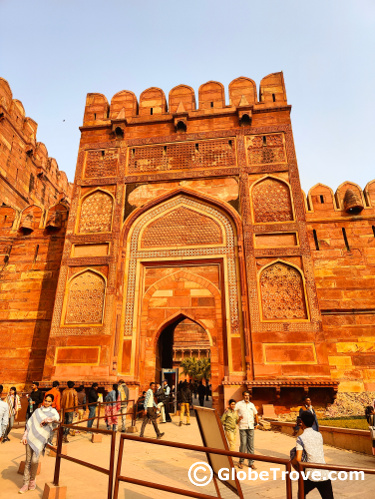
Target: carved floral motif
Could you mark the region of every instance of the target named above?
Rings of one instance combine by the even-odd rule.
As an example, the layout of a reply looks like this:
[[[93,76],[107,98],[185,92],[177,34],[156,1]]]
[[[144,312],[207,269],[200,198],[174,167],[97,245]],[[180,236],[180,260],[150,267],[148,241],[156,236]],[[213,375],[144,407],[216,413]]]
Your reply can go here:
[[[65,320],[65,324],[100,324],[102,321],[104,301],[105,291],[105,280],[99,275],[90,271],[85,271],[72,279],[70,283]]]
[[[111,232],[113,201],[111,196],[101,191],[97,191],[86,197],[82,203],[81,210],[79,232],[84,233]]]
[[[304,289],[302,278],[300,272],[293,267],[281,262],[278,262],[265,268],[262,272],[260,278],[260,287],[263,315],[263,319],[268,320],[308,319],[306,308]]]
[[[252,192],[252,202],[254,214],[254,219],[255,223],[285,222],[294,220],[289,188],[284,182],[271,178],[266,178],[254,186]]]

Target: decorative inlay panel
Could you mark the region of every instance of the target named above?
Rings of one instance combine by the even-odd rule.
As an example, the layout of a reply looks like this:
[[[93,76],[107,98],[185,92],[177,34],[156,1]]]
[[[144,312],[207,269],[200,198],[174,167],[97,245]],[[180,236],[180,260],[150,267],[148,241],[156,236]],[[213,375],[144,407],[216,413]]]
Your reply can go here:
[[[98,178],[116,176],[117,174],[117,167],[119,158],[119,154],[118,149],[108,149],[104,150],[92,150],[86,151],[85,174],[85,178]]]
[[[286,163],[286,159],[285,148],[283,138],[283,134],[272,134],[268,135],[254,135],[247,137],[247,149],[248,165],[258,165],[280,163]]]
[[[287,184],[274,178],[266,177],[265,179],[255,184],[252,190],[252,201],[254,220],[255,223],[266,223],[292,221],[293,219],[293,212],[289,188]]]
[[[195,211],[182,206],[150,223],[146,228],[143,234],[141,245],[142,248],[169,246],[191,246],[215,244],[223,244],[223,240],[222,231],[219,225],[212,219]]]
[[[223,139],[221,140],[213,140],[193,142],[177,143],[169,143],[161,145],[157,145],[129,148],[128,173],[137,173],[155,171],[178,170],[187,170],[199,168],[225,167],[236,166],[235,139]]]
[[[75,277],[70,281],[69,288],[65,319],[65,324],[102,324],[105,291],[105,279],[93,271],[88,270]]]
[[[263,320],[283,320],[304,319],[308,318],[305,300],[305,295],[302,277],[299,271],[295,268],[281,262],[277,262],[261,270],[260,281],[260,289],[262,305]]]
[[[95,191],[94,193],[87,196],[83,201],[81,206],[79,232],[82,233],[87,233],[110,232],[112,223],[113,201],[112,197],[102,191]]]

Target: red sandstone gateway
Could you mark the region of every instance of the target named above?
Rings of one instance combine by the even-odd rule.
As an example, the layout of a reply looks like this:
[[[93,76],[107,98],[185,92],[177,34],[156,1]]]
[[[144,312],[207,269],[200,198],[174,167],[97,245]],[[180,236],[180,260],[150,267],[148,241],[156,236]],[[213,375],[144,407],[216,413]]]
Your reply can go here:
[[[340,381],[342,391],[375,390],[373,345],[375,300],[375,285],[372,266],[375,259],[375,180],[369,183],[364,190],[347,181],[334,193],[321,183],[311,189],[306,200],[300,186],[288,106],[282,73],[274,73],[262,79],[258,94],[254,81],[240,76],[229,84],[229,103],[225,102],[224,86],[212,80],[198,88],[198,106],[193,88],[181,84],[170,91],[168,103],[161,88],[149,88],[142,93],[138,103],[135,94],[126,90],[116,94],[109,105],[105,95],[89,93],[87,97],[73,195],[65,176],[49,156],[44,145],[36,142],[36,124],[25,115],[21,102],[14,100],[6,80],[0,80],[2,146],[10,153],[0,155],[1,173],[0,241],[2,257],[0,330],[3,340],[0,376],[3,382],[22,387],[31,380],[71,379],[110,385],[121,376],[126,382],[134,400],[152,379],[160,380],[162,369],[177,369],[183,357],[211,357],[213,405],[222,407],[225,398],[238,397],[244,386],[253,391],[254,403],[274,403],[279,409],[297,404],[304,390],[312,392],[315,400],[329,402]],[[11,180],[19,162],[21,177]]]

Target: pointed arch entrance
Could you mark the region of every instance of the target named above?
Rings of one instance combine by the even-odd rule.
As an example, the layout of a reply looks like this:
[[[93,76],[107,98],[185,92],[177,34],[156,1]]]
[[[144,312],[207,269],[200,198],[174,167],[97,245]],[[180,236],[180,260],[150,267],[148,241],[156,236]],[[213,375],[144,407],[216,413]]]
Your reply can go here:
[[[222,382],[229,374],[242,377],[245,373],[243,328],[240,304],[240,285],[235,224],[228,213],[205,200],[182,193],[153,206],[135,219],[128,236],[126,254],[122,329],[123,333],[118,373],[138,379],[142,387],[154,379],[160,364],[159,338],[162,333],[171,341],[172,327],[182,323],[184,317],[200,325],[210,339],[210,352],[212,372],[213,403],[217,405],[222,391]]]
[[[156,357],[156,374],[155,379],[160,380],[162,369],[179,369],[182,360],[189,357],[193,357],[197,359],[206,358],[210,358],[211,345],[212,341],[209,335],[203,326],[183,314],[179,315],[169,320],[162,330],[157,340]],[[181,378],[182,371],[180,371],[179,378]]]

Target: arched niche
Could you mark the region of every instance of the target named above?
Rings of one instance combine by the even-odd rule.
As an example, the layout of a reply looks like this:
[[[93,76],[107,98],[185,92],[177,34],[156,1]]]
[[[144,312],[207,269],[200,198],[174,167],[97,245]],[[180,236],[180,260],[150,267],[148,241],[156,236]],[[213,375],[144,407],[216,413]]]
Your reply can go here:
[[[66,300],[64,305],[63,318],[65,325],[99,325],[103,323],[106,283],[106,278],[100,273],[92,269],[86,269],[72,276],[69,280],[67,284]]]
[[[219,109],[225,107],[225,94],[224,87],[221,83],[214,81],[209,81],[199,87],[199,110],[206,110]]]
[[[270,176],[266,176],[255,183],[251,188],[251,198],[253,218],[254,223],[260,224],[269,223],[286,222],[295,220],[290,188],[289,184],[281,179]]]
[[[155,87],[152,87],[144,91],[143,91],[140,97],[139,108],[139,116],[149,116],[162,114],[167,112],[166,103],[166,99],[163,91],[159,88]]]
[[[233,80],[229,85],[229,96],[231,105],[237,107],[241,104],[242,105],[251,105],[257,102],[257,94],[256,85],[254,81],[249,78],[244,77],[240,77]]]
[[[37,163],[45,169],[47,167],[48,159],[48,151],[44,143],[40,142],[36,143],[36,147],[34,155],[37,162]]]
[[[13,99],[11,103],[10,112],[13,124],[19,129],[23,129],[25,116],[25,111],[22,102],[16,99]]]
[[[33,205],[24,209],[20,217],[19,230],[25,234],[23,235],[27,235],[36,230],[40,227],[41,221],[43,216],[43,212],[41,208],[35,205]]]
[[[62,228],[66,224],[68,216],[68,209],[63,203],[59,203],[49,208],[46,223],[46,229],[58,230]]]
[[[111,193],[100,189],[98,189],[87,194],[81,199],[80,212],[78,220],[78,233],[102,233],[111,232],[112,226],[114,199]]]
[[[107,98],[103,94],[97,93],[90,93],[87,94],[85,110],[84,115],[84,123],[88,122],[97,121],[101,121],[105,120],[109,118],[109,106]]]
[[[365,199],[366,199],[367,206],[374,208],[375,208],[375,180],[371,180],[373,181],[368,182],[364,190]]]
[[[323,184],[318,183],[309,190],[308,195],[308,206],[310,210],[316,212],[330,210],[334,211],[336,208],[333,192],[331,188]]]
[[[170,91],[169,96],[169,112],[173,114],[177,112],[187,112],[194,111],[196,108],[195,94],[193,88],[189,86],[181,84],[175,87]]]
[[[126,90],[124,90],[117,93],[112,97],[110,109],[110,119],[120,119],[129,118],[138,115],[138,104],[137,99],[134,93]]]
[[[264,102],[269,105],[274,103],[279,105],[283,105],[287,104],[287,99],[283,75],[282,71],[277,73],[273,73],[265,77],[261,80],[260,87],[260,102]]]
[[[267,265],[260,270],[258,277],[258,281],[262,318],[265,321],[293,321],[308,320],[309,318],[306,300],[305,284],[301,270],[295,266],[278,259],[277,261]]]
[[[335,195],[337,204],[340,210],[351,212],[347,208],[347,204],[348,194],[351,198],[353,195],[356,199],[357,204],[361,206],[358,212],[356,211],[352,214],[357,214],[364,208],[365,204],[366,206],[364,197],[363,192],[359,185],[352,182],[346,181],[341,184],[337,189]]]

